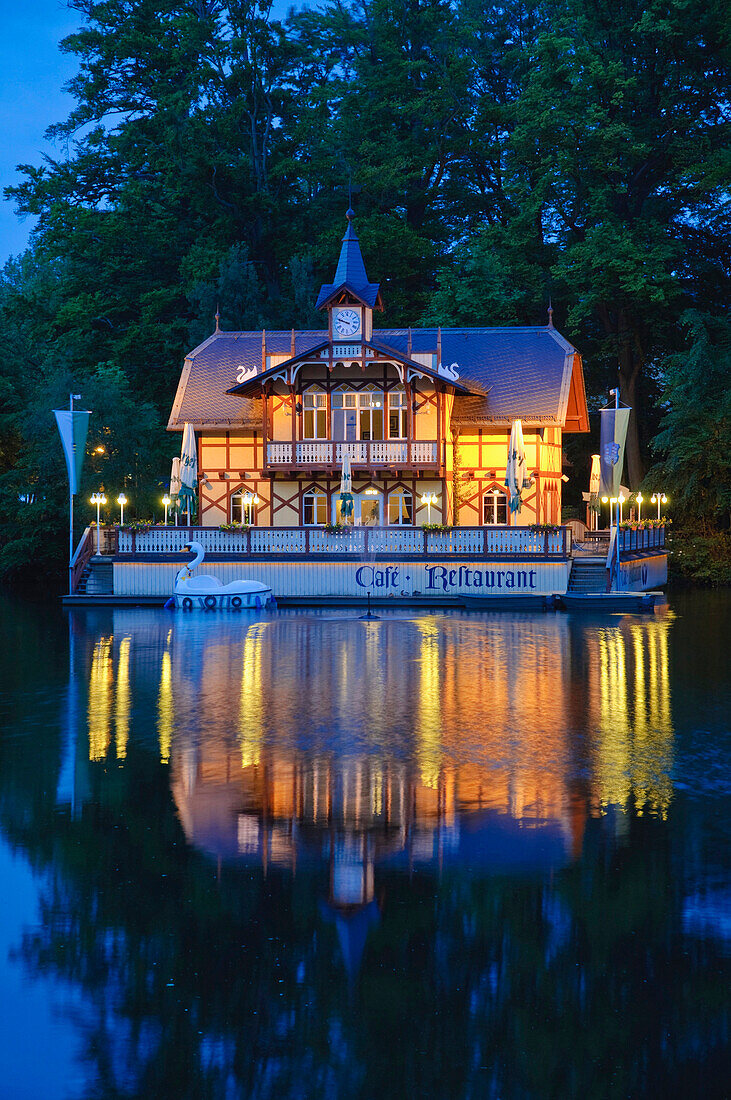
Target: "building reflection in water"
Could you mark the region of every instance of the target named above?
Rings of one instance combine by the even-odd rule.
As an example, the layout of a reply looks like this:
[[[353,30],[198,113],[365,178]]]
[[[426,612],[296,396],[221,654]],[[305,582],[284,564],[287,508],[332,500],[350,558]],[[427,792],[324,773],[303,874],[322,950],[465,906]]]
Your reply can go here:
[[[601,816],[610,808],[667,815],[672,795],[673,732],[668,670],[668,635],[673,619],[625,617],[594,623],[564,615],[430,615],[370,622],[295,612],[259,619],[114,611],[114,631],[95,638],[88,673],[88,760],[103,761],[110,751],[113,715],[117,761],[124,761],[134,737],[131,699],[143,714],[155,713],[159,759],[171,767],[171,788],[188,841],[217,858],[261,861],[263,866],[295,867],[298,859],[328,860],[331,904],[342,909],[371,905],[375,888],[374,869],[381,859],[400,860],[411,867],[463,858],[502,867],[555,866],[579,855],[586,814]]]
[[[666,818],[672,795],[673,737],[669,672],[668,636],[671,620],[666,617],[643,621],[623,620],[619,626],[598,631],[588,637],[590,665],[596,661],[599,670],[598,679],[590,682],[590,703],[591,725],[596,732],[593,748],[593,804],[601,813],[613,806],[625,811],[632,806],[638,813],[649,811]]]

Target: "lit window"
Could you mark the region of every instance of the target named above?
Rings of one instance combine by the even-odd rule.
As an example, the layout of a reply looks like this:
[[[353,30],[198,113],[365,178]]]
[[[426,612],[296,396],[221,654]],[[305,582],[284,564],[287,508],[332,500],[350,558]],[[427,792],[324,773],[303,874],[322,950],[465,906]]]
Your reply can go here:
[[[389,439],[402,439],[406,438],[406,395],[404,390],[400,388],[391,391],[388,396],[388,404],[389,410],[388,425]]]
[[[320,391],[311,390],[303,394],[303,439],[327,439],[327,403],[326,394]]]
[[[230,507],[231,505],[231,522],[235,523],[239,523],[245,526],[252,526],[256,525],[256,508],[259,502],[258,495],[249,491],[238,491],[231,496]]]
[[[488,526],[499,525],[507,525],[508,521],[508,517],[507,496],[497,488],[485,492],[483,499],[483,524]]]
[[[384,394],[371,385],[357,394],[359,414],[359,440],[381,440],[385,437],[383,433],[384,425]]]
[[[413,525],[413,515],[412,496],[410,492],[403,490],[398,490],[389,494],[388,501],[388,521],[389,525]]]
[[[327,523],[327,499],[324,493],[317,491],[307,492],[303,497],[303,525],[309,526],[323,525]]]

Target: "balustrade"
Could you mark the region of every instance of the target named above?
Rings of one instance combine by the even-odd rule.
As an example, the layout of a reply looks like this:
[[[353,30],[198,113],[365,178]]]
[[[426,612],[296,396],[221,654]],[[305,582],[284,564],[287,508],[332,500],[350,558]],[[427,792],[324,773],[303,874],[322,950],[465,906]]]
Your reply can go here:
[[[292,443],[275,441],[267,443],[267,461],[269,466],[341,466],[345,452],[350,456],[351,465],[371,467],[390,465],[437,465],[438,450],[436,441],[420,441],[368,440],[351,441],[311,440]]]
[[[566,527],[551,531],[535,531],[522,527],[467,527],[441,531],[426,531],[417,527],[354,527],[331,531],[321,527],[256,527],[238,530],[191,527],[155,527],[135,532],[124,530],[118,531],[118,551],[122,554],[159,554],[182,553],[191,542],[198,542],[207,553],[247,555],[292,554],[409,554],[428,556],[468,555],[482,557],[521,556],[563,558],[570,552],[570,533]],[[662,530],[646,533],[657,540],[663,535]]]

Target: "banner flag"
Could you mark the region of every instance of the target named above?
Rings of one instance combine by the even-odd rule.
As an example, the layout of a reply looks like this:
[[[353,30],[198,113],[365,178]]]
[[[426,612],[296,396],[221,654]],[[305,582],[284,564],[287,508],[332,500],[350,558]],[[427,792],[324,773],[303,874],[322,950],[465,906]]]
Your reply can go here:
[[[600,493],[611,498],[618,498],[620,491],[625,449],[625,443],[629,418],[631,412],[631,408],[609,408],[601,410],[600,455]]]
[[[78,493],[85,452],[85,447],[89,420],[91,413],[87,411],[54,410],[54,412],[64,451],[69,480],[70,494]]]

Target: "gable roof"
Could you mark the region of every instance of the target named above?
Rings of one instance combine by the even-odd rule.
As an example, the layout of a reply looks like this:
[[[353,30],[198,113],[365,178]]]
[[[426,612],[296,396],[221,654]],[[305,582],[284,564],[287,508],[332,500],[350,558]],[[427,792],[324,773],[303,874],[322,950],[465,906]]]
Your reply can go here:
[[[581,383],[581,361],[577,351],[552,326],[515,328],[444,329],[390,329],[374,331],[372,344],[385,350],[391,348],[407,361],[410,339],[412,356],[421,353],[435,354],[441,337],[441,360],[445,364],[457,363],[461,383],[473,393],[455,395],[452,422],[456,424],[508,424],[518,416],[527,424],[560,424],[568,430],[588,430],[586,400]],[[167,428],[179,431],[187,420],[196,428],[261,427],[261,400],[227,393],[237,385],[239,373],[251,370],[262,376],[262,332],[217,332],[187,356]],[[326,330],[295,333],[295,358],[328,342]],[[292,333],[288,332],[266,332],[266,354],[291,357]]]

